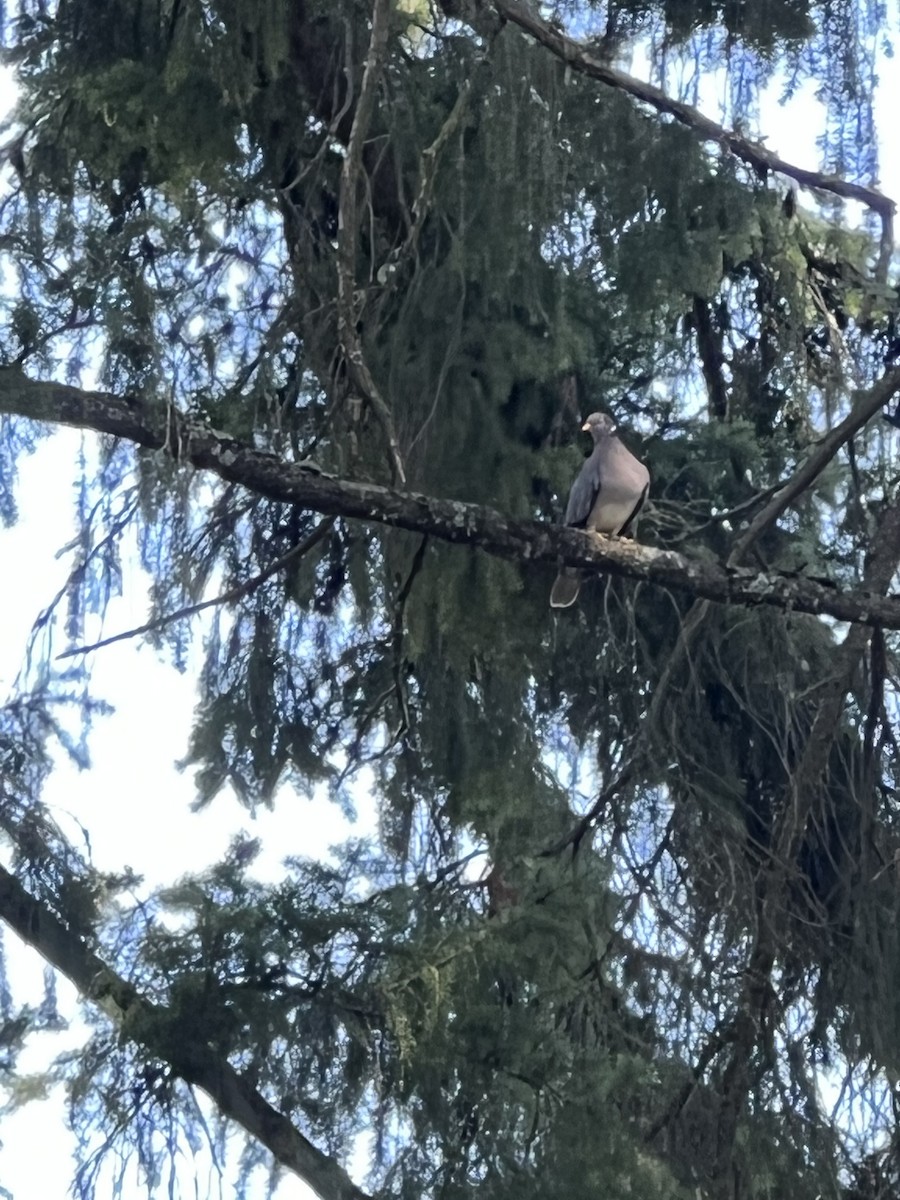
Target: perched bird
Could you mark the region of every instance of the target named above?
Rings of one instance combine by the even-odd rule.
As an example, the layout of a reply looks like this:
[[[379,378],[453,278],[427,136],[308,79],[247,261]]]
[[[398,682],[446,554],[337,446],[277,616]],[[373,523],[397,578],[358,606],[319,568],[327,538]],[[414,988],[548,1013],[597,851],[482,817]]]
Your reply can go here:
[[[635,521],[647,497],[650,479],[648,469],[615,437],[616,425],[608,415],[595,412],[589,416],[581,429],[590,433],[594,441],[594,449],[583,465],[571,488],[565,516],[565,525],[607,535],[626,534]],[[552,607],[568,607],[577,600],[583,573],[576,568],[562,568],[551,590],[550,603]]]

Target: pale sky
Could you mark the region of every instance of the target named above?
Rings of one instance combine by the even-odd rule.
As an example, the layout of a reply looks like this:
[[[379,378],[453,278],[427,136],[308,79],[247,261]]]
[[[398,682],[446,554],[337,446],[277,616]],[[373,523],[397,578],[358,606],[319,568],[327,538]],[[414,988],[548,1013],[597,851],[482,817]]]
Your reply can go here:
[[[199,814],[189,809],[195,796],[190,774],[177,771],[174,764],[185,753],[194,704],[195,670],[181,676],[150,648],[135,641],[115,644],[94,655],[94,693],[115,705],[115,715],[97,722],[91,738],[92,769],[80,772],[62,758],[44,790],[45,804],[75,847],[86,853],[81,827],[89,830],[92,861],[101,870],[116,871],[127,865],[146,878],[143,893],[222,859],[233,835],[243,828],[264,844],[252,872],[260,878],[280,878],[285,856],[325,858],[330,846],[352,832],[338,810],[321,796],[311,800],[282,789],[274,812],[262,811],[254,818],[226,793]],[[18,498],[23,520],[0,536],[4,578],[18,584],[4,589],[2,635],[0,642],[0,696],[8,696],[34,617],[65,581],[66,564],[54,556],[73,536],[72,489],[59,483],[73,475],[82,435],[64,429],[22,465]],[[66,1133],[61,1097],[30,1105],[0,1122],[0,1183],[18,1200],[64,1196],[72,1180],[71,1137]],[[44,967],[39,956],[4,928],[3,937],[16,1002],[40,1003]],[[134,557],[125,571],[127,596],[110,603],[105,632],[116,632],[135,627],[146,619],[146,584]],[[51,1055],[80,1043],[84,1029],[77,1024],[71,1032],[35,1036],[21,1061],[22,1071],[39,1070]],[[277,1193],[279,1200],[304,1200],[312,1194],[295,1178],[286,1176]],[[77,1014],[74,989],[61,981],[59,988],[60,1010],[67,1016]],[[192,1196],[194,1169],[200,1169],[201,1183],[210,1166],[202,1160],[185,1164],[184,1195]],[[147,1196],[135,1177],[133,1189],[123,1191],[122,1200]],[[368,826],[369,815],[364,813],[353,833]]]
[[[322,798],[311,800],[282,791],[275,813],[263,812],[254,820],[231,798],[222,795],[202,814],[189,811],[194,795],[191,777],[175,771],[174,764],[185,752],[194,703],[194,670],[180,676],[149,647],[129,640],[94,654],[94,692],[115,705],[115,716],[97,721],[91,740],[92,770],[80,773],[65,762],[53,775],[43,798],[75,845],[84,850],[79,824],[89,829],[93,862],[101,869],[118,870],[127,865],[145,876],[148,888],[196,871],[221,858],[233,835],[242,828],[263,841],[263,851],[253,871],[263,878],[278,878],[285,855],[321,856],[351,831],[334,807]],[[18,500],[23,519],[9,531],[0,530],[0,558],[5,582],[0,640],[0,699],[5,698],[19,669],[31,623],[65,580],[66,564],[54,555],[74,534],[72,480],[82,435],[63,429],[22,465]],[[60,1096],[30,1106],[0,1121],[0,1186],[18,1200],[64,1197],[74,1175]],[[808,83],[788,109],[780,109],[772,98],[761,104],[761,127],[768,146],[796,164],[815,167],[814,138],[824,123],[812,86]],[[125,573],[126,596],[110,605],[103,633],[107,635],[139,625],[146,619],[146,584],[134,560]],[[16,1001],[41,1001],[43,964],[37,955],[4,930]],[[77,1022],[69,1033],[39,1036],[22,1060],[23,1069],[38,1070],[49,1054],[78,1043],[82,1031]],[[895,69],[882,82],[880,105],[884,129],[890,129],[900,98]],[[188,1162],[184,1174],[183,1195],[194,1196],[193,1174],[198,1167],[200,1197],[210,1182],[209,1164]],[[312,1193],[291,1176],[278,1189],[279,1200],[305,1200]],[[900,197],[899,162],[883,163],[883,191]],[[73,988],[59,983],[60,1011],[77,1013]],[[135,1175],[121,1195],[126,1200],[148,1195]],[[0,113],[11,101],[8,77],[0,76]],[[223,1195],[233,1193],[226,1181]]]

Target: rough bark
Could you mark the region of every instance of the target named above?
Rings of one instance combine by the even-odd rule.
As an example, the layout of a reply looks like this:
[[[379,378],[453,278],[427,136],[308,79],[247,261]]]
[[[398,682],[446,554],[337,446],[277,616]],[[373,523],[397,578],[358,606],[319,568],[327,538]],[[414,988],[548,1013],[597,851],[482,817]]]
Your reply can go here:
[[[533,521],[514,519],[488,507],[396,490],[369,483],[339,479],[323,473],[314,463],[292,463],[253,448],[201,424],[187,420],[165,405],[83,390],[62,384],[29,380],[18,368],[0,368],[0,411],[40,421],[75,426],[126,439],[139,446],[171,452],[175,457],[265,497],[320,512],[401,528],[481,550],[498,557],[520,562],[571,566],[641,580],[718,603],[752,606],[761,604],[789,611],[820,615],[858,624],[900,629],[900,599],[862,590],[842,592],[835,587],[800,575],[732,566]],[[900,388],[900,371],[893,371],[857,403],[852,420],[858,425]],[[821,470],[819,451],[812,456],[811,479]],[[833,433],[846,440],[846,421]],[[821,447],[833,453],[830,434]],[[772,502],[783,508],[784,491]]]

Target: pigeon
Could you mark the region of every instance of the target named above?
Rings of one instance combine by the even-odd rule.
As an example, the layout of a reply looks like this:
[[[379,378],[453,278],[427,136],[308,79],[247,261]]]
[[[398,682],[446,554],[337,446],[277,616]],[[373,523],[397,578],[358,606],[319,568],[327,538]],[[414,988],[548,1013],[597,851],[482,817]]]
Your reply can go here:
[[[596,412],[589,416],[581,428],[590,433],[594,441],[594,449],[583,465],[571,488],[565,516],[565,525],[611,536],[628,534],[647,498],[650,479],[648,470],[623,444],[616,436],[616,425],[607,414]],[[569,607],[576,601],[584,572],[575,568],[562,568],[555,581],[550,595],[550,606],[557,608]]]

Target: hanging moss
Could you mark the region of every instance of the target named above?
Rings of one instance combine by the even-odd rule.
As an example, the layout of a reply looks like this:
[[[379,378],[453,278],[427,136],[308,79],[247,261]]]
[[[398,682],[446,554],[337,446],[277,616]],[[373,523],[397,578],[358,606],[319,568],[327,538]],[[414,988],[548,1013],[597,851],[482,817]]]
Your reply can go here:
[[[788,863],[774,859],[799,764],[840,662],[840,630],[796,613],[709,607],[686,643],[692,597],[609,577],[586,577],[576,609],[548,612],[552,568],[509,562],[362,522],[331,522],[188,474],[176,443],[155,455],[106,446],[95,475],[81,464],[66,634],[74,640],[122,584],[122,542],[133,528],[152,584],[152,642],[184,666],[190,625],[161,620],[214,593],[230,595],[211,628],[186,755],[202,807],[230,790],[245,807],[304,802],[319,787],[349,812],[370,788],[379,814],[371,843],[341,846],[327,864],[293,859],[270,885],[253,878],[253,844],[236,840],[221,863],[130,910],[99,903],[132,885],[100,878],[50,832],[38,799],[54,738],[81,765],[88,743],[58,713],[75,702],[86,724],[99,712],[85,670],[39,682],[0,714],[1,822],[29,888],[166,1010],[163,1047],[171,1060],[200,1043],[226,1058],[330,1155],[368,1154],[373,1195],[715,1198],[862,1197],[872,1163],[820,1098],[821,1072],[848,1068],[877,1080],[850,1104],[869,1148],[892,1137],[871,1097],[896,1068],[896,645],[892,634],[872,638],[845,687]],[[716,561],[853,402],[848,383],[865,387],[897,353],[895,291],[872,274],[876,243],[674,121],[573,69],[486,6],[403,4],[393,11],[370,125],[363,140],[351,307],[366,364],[392,418],[411,491],[489,504],[512,516],[557,521],[587,448],[580,424],[593,409],[610,410],[653,479],[639,540]],[[369,48],[371,5],[357,0],[63,3],[53,10],[24,3],[9,52],[24,87],[9,155],[15,177],[0,213],[5,361],[200,420],[254,447],[349,477],[391,483],[382,410],[363,394],[339,344],[341,188]],[[877,4],[627,2],[559,6],[553,18],[608,62],[651,43],[664,84],[677,88],[672,61],[692,64],[685,96],[714,70],[742,119],[779,71],[824,84],[826,165],[871,181],[877,167],[870,109]],[[898,476],[891,443],[874,428],[861,434],[759,539],[745,569],[796,571],[858,589]],[[150,1061],[101,1027],[81,1058],[61,1063],[86,1161],[81,1192],[98,1189],[94,1134],[159,1170],[161,1127],[169,1150],[198,1132],[172,1062]],[[0,438],[0,516],[15,517],[14,467],[35,436],[16,422]],[[0,1000],[11,1060],[35,1019]]]

